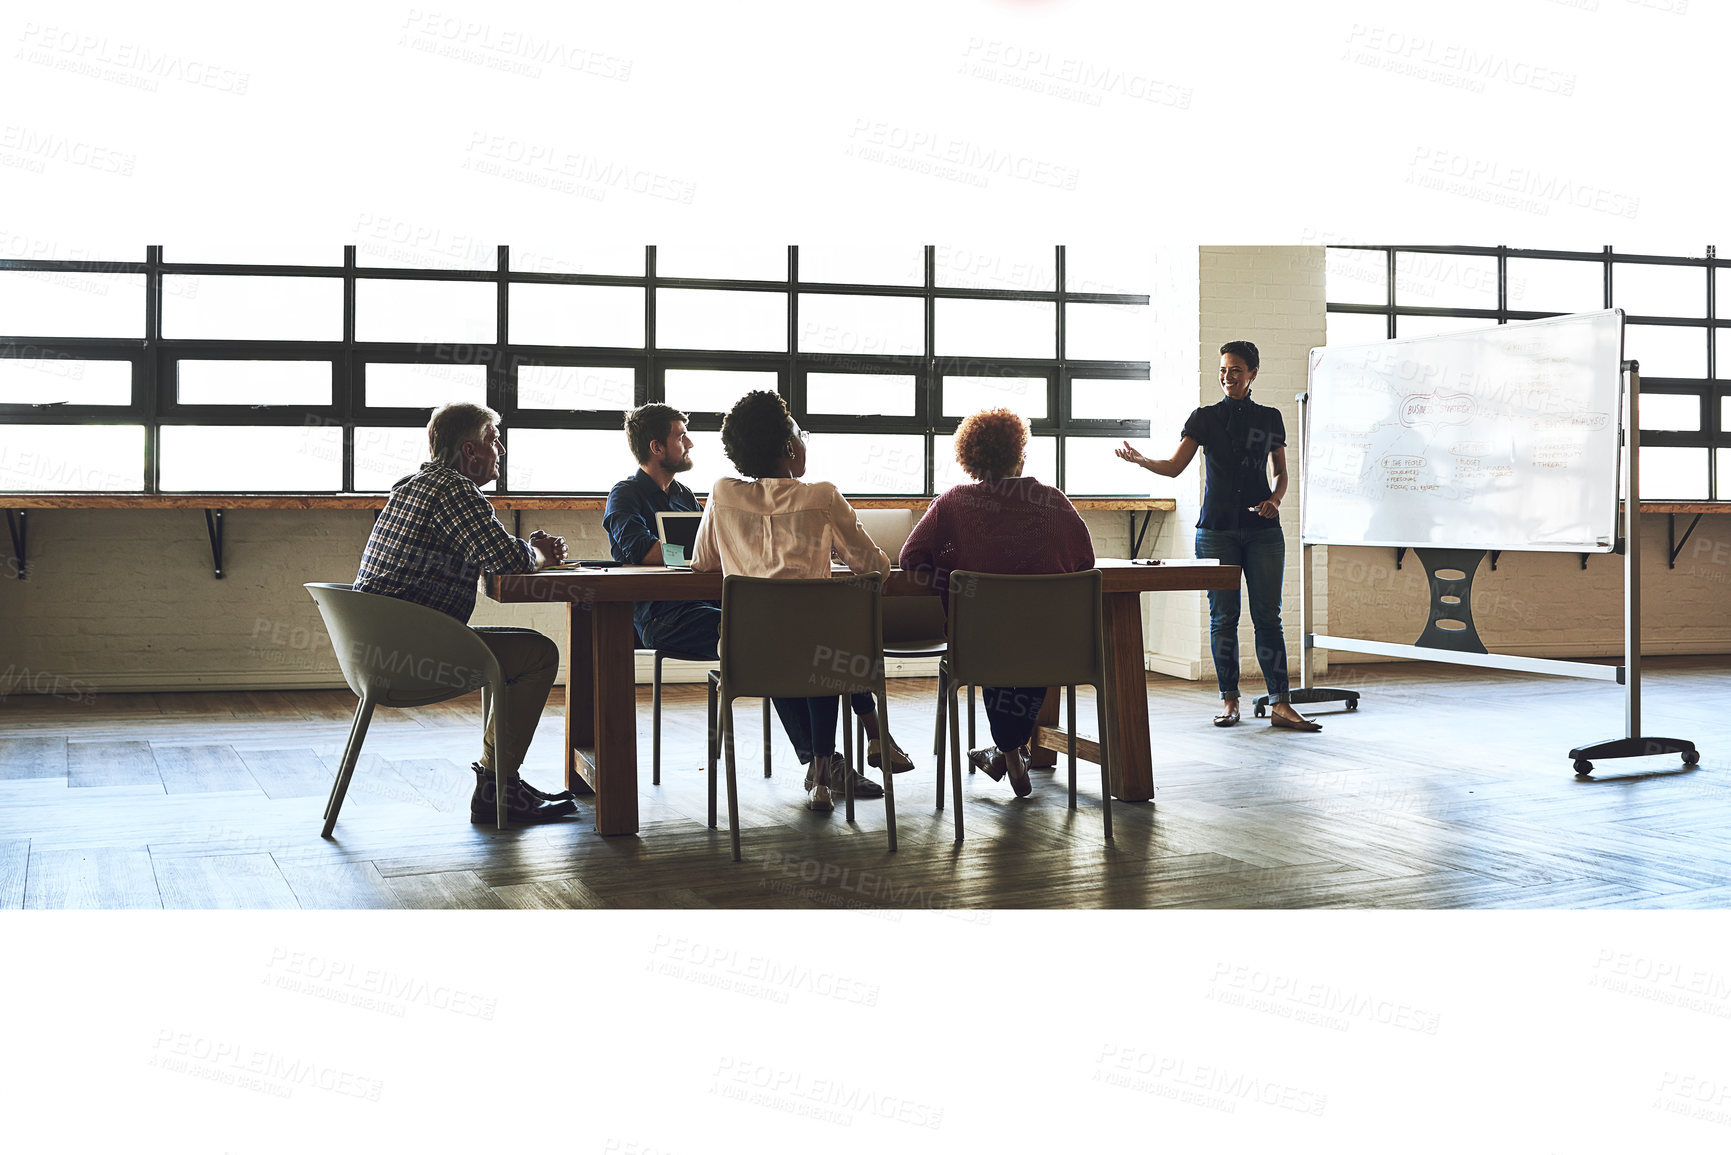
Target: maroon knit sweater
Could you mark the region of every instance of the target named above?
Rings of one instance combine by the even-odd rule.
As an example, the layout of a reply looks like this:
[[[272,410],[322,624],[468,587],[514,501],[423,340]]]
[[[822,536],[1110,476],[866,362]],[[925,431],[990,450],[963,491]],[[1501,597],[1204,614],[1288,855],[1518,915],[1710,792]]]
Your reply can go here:
[[[947,604],[950,571],[963,570],[1004,574],[1051,574],[1076,572],[1094,567],[1095,557],[1087,528],[1065,494],[1028,476],[997,481],[957,485],[934,500],[901,549],[900,566],[924,580],[933,581]]]

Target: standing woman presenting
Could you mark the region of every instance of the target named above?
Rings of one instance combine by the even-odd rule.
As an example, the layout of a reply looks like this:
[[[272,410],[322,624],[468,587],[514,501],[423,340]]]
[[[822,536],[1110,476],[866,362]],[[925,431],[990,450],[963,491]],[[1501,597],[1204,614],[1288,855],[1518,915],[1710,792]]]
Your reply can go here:
[[[1218,404],[1196,408],[1186,422],[1178,448],[1168,460],[1151,460],[1125,442],[1115,455],[1163,476],[1176,478],[1188,467],[1200,446],[1205,458],[1204,497],[1195,537],[1195,556],[1241,567],[1248,592],[1257,654],[1272,706],[1272,726],[1312,732],[1322,727],[1304,718],[1291,706],[1286,647],[1280,617],[1285,541],[1278,522],[1279,507],[1288,487],[1283,419],[1277,409],[1252,402],[1249,389],[1259,370],[1259,351],[1249,340],[1233,340],[1220,346],[1219,378],[1224,397]],[[1238,631],[1241,601],[1239,589],[1209,591],[1211,649],[1224,711],[1213,719],[1216,726],[1232,726],[1240,721]],[[1272,460],[1273,486],[1268,482]]]

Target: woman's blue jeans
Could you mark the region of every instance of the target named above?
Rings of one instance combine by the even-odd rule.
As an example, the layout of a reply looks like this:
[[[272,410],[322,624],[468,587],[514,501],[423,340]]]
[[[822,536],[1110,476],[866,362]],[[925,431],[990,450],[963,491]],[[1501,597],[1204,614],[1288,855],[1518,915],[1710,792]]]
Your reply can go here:
[[[1290,701],[1286,646],[1280,618],[1284,560],[1284,533],[1276,526],[1264,529],[1244,530],[1196,530],[1195,557],[1216,559],[1225,564],[1241,566],[1249,599],[1257,656],[1271,702]],[[1240,669],[1238,628],[1241,606],[1239,589],[1209,591],[1211,650],[1222,700],[1239,698],[1238,682]]]

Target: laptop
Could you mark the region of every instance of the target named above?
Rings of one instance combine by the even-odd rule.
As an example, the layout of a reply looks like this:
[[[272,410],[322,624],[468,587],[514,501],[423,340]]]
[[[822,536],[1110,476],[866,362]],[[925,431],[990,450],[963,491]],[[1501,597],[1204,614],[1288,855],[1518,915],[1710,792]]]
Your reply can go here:
[[[698,528],[703,516],[701,512],[681,512],[657,511],[656,516],[657,533],[664,547],[664,562],[667,545],[678,546],[682,551],[683,565],[688,566],[694,549]]]

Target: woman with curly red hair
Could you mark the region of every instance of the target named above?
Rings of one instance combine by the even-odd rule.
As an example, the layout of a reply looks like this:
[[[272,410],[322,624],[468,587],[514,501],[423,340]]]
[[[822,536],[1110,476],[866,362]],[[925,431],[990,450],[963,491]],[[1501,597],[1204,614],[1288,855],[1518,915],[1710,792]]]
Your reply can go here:
[[[974,414],[961,422],[954,441],[957,462],[976,482],[956,486],[936,498],[905,543],[900,556],[901,568],[932,582],[947,604],[950,572],[957,570],[1005,574],[1055,574],[1092,569],[1095,559],[1090,536],[1078,513],[1062,492],[1023,474],[1028,427],[1013,410],[998,408]],[[1046,691],[1043,687],[985,687],[984,702],[994,744],[969,753],[972,764],[998,781],[1007,775],[1017,797],[1031,794],[1027,750]]]

